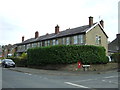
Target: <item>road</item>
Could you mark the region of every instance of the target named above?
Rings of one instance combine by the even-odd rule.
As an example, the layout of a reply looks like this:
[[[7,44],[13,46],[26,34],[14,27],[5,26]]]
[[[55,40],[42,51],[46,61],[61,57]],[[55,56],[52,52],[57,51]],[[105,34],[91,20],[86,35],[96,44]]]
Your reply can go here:
[[[61,75],[63,74],[59,75],[55,74],[52,75],[40,73],[39,74],[29,73],[13,71],[6,68],[3,68],[2,71],[2,88],[88,88],[90,90],[90,88],[114,88],[118,88],[118,73],[117,71],[105,73],[99,74],[89,74],[73,75]],[[95,90],[97,89],[93,89]]]

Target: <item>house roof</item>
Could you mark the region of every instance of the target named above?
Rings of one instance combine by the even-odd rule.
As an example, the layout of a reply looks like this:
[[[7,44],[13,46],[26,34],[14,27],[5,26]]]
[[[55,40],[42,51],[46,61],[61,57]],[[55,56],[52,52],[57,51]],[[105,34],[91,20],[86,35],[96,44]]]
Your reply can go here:
[[[34,42],[39,41],[51,39],[63,37],[75,34],[80,34],[81,32],[81,34],[86,32],[89,28],[89,25],[85,25],[80,27],[69,29],[67,29],[62,31],[57,34],[54,33],[41,36],[36,39],[35,39],[32,41],[29,42]]]
[[[18,43],[14,45],[21,45],[29,43],[35,40],[35,38],[31,38],[29,39],[28,39],[24,41],[22,43]]]
[[[118,43],[117,38],[115,39],[111,42],[108,44],[108,51],[111,52],[118,52],[117,47],[118,47]]]
[[[74,28],[64,30],[56,34],[55,33],[49,34],[44,35],[39,37],[35,39],[35,38],[28,39],[25,41],[24,41],[21,43],[15,44],[18,45],[24,45],[24,44],[36,42],[46,40],[57,38],[68,36],[78,34],[84,34],[88,31],[90,30],[97,25],[99,25],[99,23],[94,23],[92,27],[89,27],[89,25],[86,25]],[[103,31],[105,30],[102,30],[105,35],[107,36],[105,32]],[[103,29],[102,27],[101,29]],[[101,28],[101,25],[100,26]]]

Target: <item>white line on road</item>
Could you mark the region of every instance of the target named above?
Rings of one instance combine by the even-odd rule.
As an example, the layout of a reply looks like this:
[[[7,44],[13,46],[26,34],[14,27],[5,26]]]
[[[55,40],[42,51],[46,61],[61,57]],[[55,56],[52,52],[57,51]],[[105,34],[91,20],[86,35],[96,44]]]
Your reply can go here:
[[[88,87],[87,87],[80,85],[69,82],[64,82],[64,83],[75,86],[83,88],[90,88]]]
[[[71,82],[83,82],[88,81],[95,80],[97,79],[89,79],[85,80],[73,81]]]
[[[31,75],[33,74],[25,73],[23,74]]]
[[[25,73],[23,74],[27,74],[29,73]]]
[[[103,77],[106,78],[110,78],[119,77],[117,76],[111,76],[107,77]]]
[[[31,75],[33,74],[29,74],[27,75]]]

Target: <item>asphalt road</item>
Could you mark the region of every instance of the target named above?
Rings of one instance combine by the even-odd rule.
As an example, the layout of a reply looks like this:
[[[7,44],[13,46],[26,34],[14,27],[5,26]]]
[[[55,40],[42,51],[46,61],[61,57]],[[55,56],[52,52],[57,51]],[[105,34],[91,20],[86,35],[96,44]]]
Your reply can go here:
[[[56,74],[52,75],[40,73],[39,74],[29,73],[13,71],[6,68],[3,68],[2,73],[2,88],[81,88],[85,89],[83,88],[88,88],[89,90],[93,88],[114,88],[118,88],[118,73],[117,71],[111,72],[100,74],[89,74],[73,75],[58,75]],[[97,89],[93,89],[95,90]]]

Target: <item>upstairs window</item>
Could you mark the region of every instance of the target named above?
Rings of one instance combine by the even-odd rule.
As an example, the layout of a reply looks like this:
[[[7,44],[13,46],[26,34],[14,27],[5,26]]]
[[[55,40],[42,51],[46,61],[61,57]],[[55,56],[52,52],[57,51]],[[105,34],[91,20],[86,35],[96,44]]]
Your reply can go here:
[[[101,36],[96,35],[96,43],[97,45],[101,44]]]

